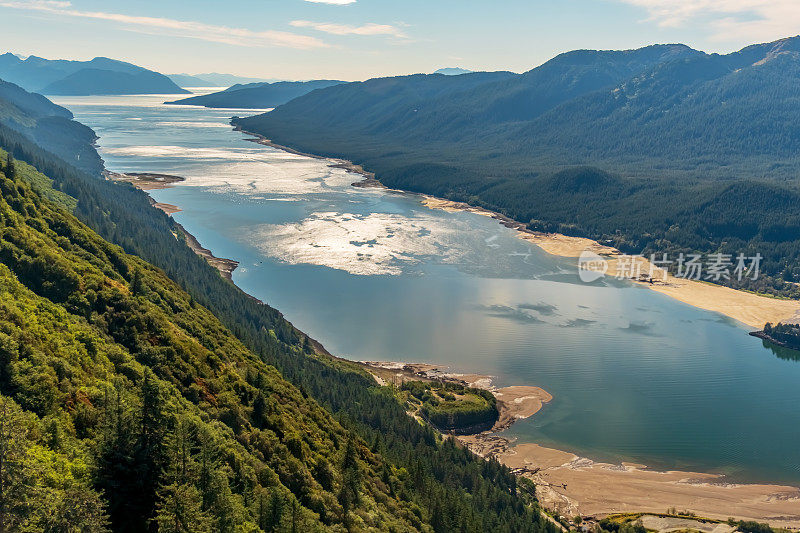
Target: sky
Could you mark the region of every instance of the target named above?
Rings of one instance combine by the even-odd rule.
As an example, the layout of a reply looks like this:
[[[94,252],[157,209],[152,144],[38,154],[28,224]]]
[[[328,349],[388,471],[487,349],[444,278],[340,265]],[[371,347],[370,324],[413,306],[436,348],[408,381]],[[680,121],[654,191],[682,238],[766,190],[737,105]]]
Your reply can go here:
[[[8,51],[24,56],[35,55],[51,59],[89,59],[100,55],[130,62],[165,73],[221,72],[262,78],[359,80],[380,76],[410,74],[457,66],[473,70],[496,70],[527,71],[560,53],[576,49],[629,49],[656,43],[682,43],[707,52],[727,53],[754,43],[771,41],[800,33],[800,3],[796,0],[134,0],[0,0],[0,53]]]

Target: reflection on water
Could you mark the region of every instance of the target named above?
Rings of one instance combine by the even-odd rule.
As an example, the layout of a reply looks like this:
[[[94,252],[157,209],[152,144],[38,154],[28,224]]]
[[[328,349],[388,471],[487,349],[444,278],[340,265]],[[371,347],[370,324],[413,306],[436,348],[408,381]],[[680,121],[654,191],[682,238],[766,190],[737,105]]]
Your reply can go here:
[[[762,339],[762,343],[763,347],[771,351],[774,355],[783,360],[800,362],[800,351],[780,346],[764,339]]]
[[[294,155],[245,141],[245,135],[223,128],[228,116],[243,112],[160,106],[157,97],[63,98],[78,119],[97,129],[103,154],[111,170],[160,172],[187,177],[186,183],[152,193],[156,199],[185,209],[174,217],[218,255],[241,261],[233,280],[248,292],[280,309],[298,326],[323,342],[330,351],[352,359],[423,361],[449,365],[460,371],[493,374],[498,384],[539,384],[555,397],[535,418],[517,423],[509,432],[517,437],[558,446],[602,459],[623,459],[672,468],[723,472],[742,479],[800,483],[800,449],[796,445],[800,423],[800,366],[782,350],[765,346],[731,319],[689,307],[647,289],[612,280],[586,285],[580,282],[572,261],[547,255],[486,216],[428,210],[412,195],[350,187],[358,178],[321,160]]]

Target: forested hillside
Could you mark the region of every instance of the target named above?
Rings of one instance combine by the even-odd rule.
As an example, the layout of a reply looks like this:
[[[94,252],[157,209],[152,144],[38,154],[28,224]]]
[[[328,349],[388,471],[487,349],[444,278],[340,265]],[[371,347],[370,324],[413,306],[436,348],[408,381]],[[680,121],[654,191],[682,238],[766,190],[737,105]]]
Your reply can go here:
[[[103,163],[93,146],[97,135],[89,128],[73,120],[73,115],[69,110],[54,104],[41,95],[28,92],[14,84],[0,80],[0,123],[22,134],[75,167],[93,174],[99,174],[103,168]]]
[[[267,114],[235,121],[236,126],[301,150],[349,159],[374,172],[387,185],[467,202],[496,210],[538,229],[593,237],[632,253],[690,252],[762,254],[766,259],[763,270],[770,275],[746,286],[759,291],[798,295],[794,282],[800,281],[800,244],[797,176],[800,169],[800,92],[800,37],[746,48],[730,55],[707,55],[680,45],[656,46],[624,52],[575,51],[562,55],[522,75],[463,87],[472,74],[438,80],[436,75],[378,79],[320,90],[292,101]],[[433,83],[446,83],[451,89],[443,94],[430,94],[423,88]]]
[[[297,82],[253,83],[242,85],[235,85],[222,91],[204,95],[187,98],[170,102],[168,104],[195,105],[213,108],[241,108],[262,109],[276,107],[314,90],[334,86],[345,82],[333,80],[311,80],[313,81]]]
[[[0,180],[0,389],[4,408],[11,414],[10,447],[24,449],[28,440],[39,448],[1,459],[21,466],[3,477],[23,489],[5,494],[1,523],[37,525],[60,519],[93,520],[99,530],[100,507],[105,507],[115,531],[173,530],[174,523],[186,524],[179,531],[224,531],[281,528],[309,531],[333,525],[411,529],[424,528],[415,505],[400,500],[392,490],[400,491],[405,477],[338,424],[333,417],[254,356],[209,313],[160,272],[103,241],[69,215],[50,206],[16,178]],[[48,507],[54,507],[59,518],[49,516]],[[48,455],[59,457],[55,465],[49,464]],[[72,499],[58,502],[60,491]]]
[[[0,391],[5,412],[3,430],[18,436],[6,450],[14,467],[0,474],[27,491],[15,500],[6,491],[0,512],[9,528],[40,530],[44,524],[86,524],[85,531],[104,531],[106,521],[114,531],[311,531],[315,530],[552,531],[533,504],[534,488],[497,463],[481,460],[409,417],[394,395],[356,367],[327,355],[275,310],[247,296],[176,239],[173,220],[151,207],[145,194],[128,185],[107,181],[75,169],[0,121],[0,145],[16,157],[3,166],[0,229],[0,263],[3,294],[0,319]],[[39,174],[20,161],[28,161],[48,176]],[[135,253],[161,269],[125,253]]]

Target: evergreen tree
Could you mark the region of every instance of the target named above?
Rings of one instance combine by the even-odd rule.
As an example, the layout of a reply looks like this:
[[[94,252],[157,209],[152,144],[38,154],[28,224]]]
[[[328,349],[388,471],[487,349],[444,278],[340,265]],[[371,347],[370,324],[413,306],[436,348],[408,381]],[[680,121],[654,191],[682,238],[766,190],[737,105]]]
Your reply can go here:
[[[25,523],[28,512],[28,499],[31,489],[30,473],[26,465],[27,435],[29,430],[24,422],[22,412],[14,402],[0,395],[0,532],[13,531]]]
[[[202,498],[194,485],[187,483],[178,483],[174,482],[160,489],[155,519],[159,533],[212,533],[212,522],[206,513],[201,510]]]
[[[232,494],[228,478],[224,470],[219,470],[214,473],[212,480],[212,491],[213,497],[211,505],[208,510],[208,514],[214,517],[213,524],[215,533],[233,533],[236,529],[237,525],[242,522],[242,511],[239,500]]]
[[[265,526],[263,529],[268,532],[275,531],[279,528],[282,521],[284,504],[284,501],[279,492],[277,490],[272,492],[269,501],[268,511],[266,515]]]
[[[103,405],[103,425],[101,432],[97,461],[97,475],[96,484],[108,500],[108,506],[113,528],[118,531],[142,531],[145,527],[145,517],[137,516],[141,509],[134,503],[140,498],[139,487],[139,478],[134,458],[135,434],[133,423],[133,413],[121,382],[117,381],[114,387],[106,390]]]
[[[143,294],[144,290],[142,279],[141,269],[135,268],[134,275],[131,284],[131,291],[134,295],[139,296]]]
[[[16,175],[16,166],[15,161],[13,155],[9,152],[7,155],[5,169],[5,174],[10,178],[14,178]]]
[[[107,533],[109,522],[100,495],[87,486],[81,485],[76,485],[61,493],[59,498],[54,502],[55,508],[46,515],[43,526],[43,533]]]
[[[135,454],[138,466],[138,485],[141,491],[139,495],[139,504],[145,517],[148,509],[152,509],[155,501],[157,488],[167,460],[165,441],[167,434],[168,418],[165,412],[165,399],[160,387],[152,372],[149,369],[145,371],[140,393],[141,399],[140,427]],[[181,440],[181,446],[188,446],[188,434],[182,434],[174,437]],[[185,422],[179,419],[179,430],[188,432]]]
[[[177,415],[172,423],[172,431],[167,434],[164,449],[166,461],[163,477],[163,484],[157,492],[157,497],[155,521],[159,532],[180,533],[203,533],[211,531],[213,522],[210,516],[203,508],[203,497],[195,485],[198,472],[198,466],[193,455],[193,440],[194,426],[186,416]],[[143,385],[143,395],[150,396],[152,400],[159,395],[151,379]],[[143,428],[146,424],[143,413]],[[143,404],[143,412],[147,409]],[[156,420],[151,418],[150,424]],[[153,409],[152,404],[148,409]],[[148,431],[143,429],[143,434]],[[145,392],[149,387],[149,392]]]
[[[199,448],[197,460],[197,485],[202,498],[202,510],[207,511],[212,507],[215,496],[213,489],[214,474],[219,467],[219,462],[215,450],[213,437],[207,429],[203,429],[198,432]]]

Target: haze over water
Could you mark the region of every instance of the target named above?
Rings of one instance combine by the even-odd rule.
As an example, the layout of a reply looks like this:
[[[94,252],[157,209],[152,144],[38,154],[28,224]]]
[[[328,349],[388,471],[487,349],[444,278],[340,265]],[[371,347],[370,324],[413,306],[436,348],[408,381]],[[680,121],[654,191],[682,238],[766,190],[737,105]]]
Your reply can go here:
[[[580,283],[572,260],[551,257],[486,216],[430,210],[414,195],[350,187],[359,177],[329,166],[327,161],[298,156],[252,143],[227,125],[229,116],[253,114],[246,110],[220,110],[160,105],[169,96],[56,98],[97,133],[102,154],[110,170],[168,173],[187,178],[179,187],[151,192],[158,201],[175,204],[184,209],[174,217],[218,256],[241,261],[232,278],[245,291],[281,310],[294,324],[322,342],[334,354],[357,360],[389,360],[446,364],[454,371],[493,374],[496,385],[537,384],[552,393],[555,399],[533,418],[516,423],[506,434],[568,450],[597,459],[638,462],[662,468],[723,472],[738,480],[800,483],[800,362],[776,356],[742,326],[715,313],[698,310],[641,287],[613,280],[593,286]]]

